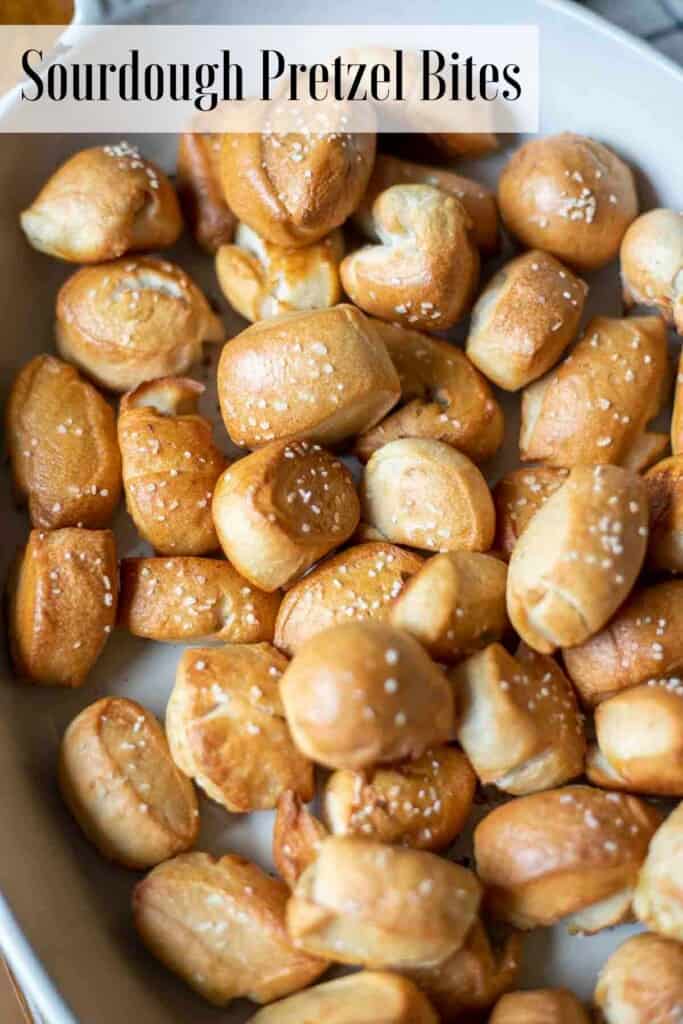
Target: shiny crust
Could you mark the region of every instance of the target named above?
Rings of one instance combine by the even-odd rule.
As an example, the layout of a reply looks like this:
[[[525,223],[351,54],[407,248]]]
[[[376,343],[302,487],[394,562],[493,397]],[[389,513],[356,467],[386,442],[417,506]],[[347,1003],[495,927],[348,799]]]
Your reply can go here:
[[[466,347],[467,356],[486,377],[508,391],[517,391],[545,373],[555,364],[575,335],[580,321],[588,286],[548,253],[534,250],[507,262],[480,295],[474,307]]]
[[[134,635],[160,641],[181,642],[197,639],[214,639],[232,643],[254,643],[272,640],[276,615],[280,600],[279,594],[267,594],[249,585],[248,581],[227,561],[186,556],[152,558],[124,558],[121,562],[121,596],[119,610],[119,624]]]
[[[428,137],[433,144],[448,157],[469,157],[473,158],[488,155],[499,148],[499,143],[495,134],[487,132],[471,133],[428,133]]]
[[[216,859],[205,853],[182,854],[158,866],[136,886],[133,896],[133,910],[135,925],[145,945],[165,966],[179,975],[195,991],[215,1006],[227,1006],[234,998],[246,997],[261,1005],[281,998],[313,982],[325,969],[327,964],[294,948],[285,929],[285,907],[289,891],[284,883],[267,875],[255,865],[236,855],[226,855]]]
[[[164,378],[142,385],[122,398],[118,423],[118,436],[123,464],[123,475],[127,508],[141,536],[160,554],[200,555],[214,551],[219,547],[211,513],[211,501],[216,481],[225,468],[227,460],[214,444],[211,423],[198,413],[198,402],[204,390],[203,385],[187,378]]]
[[[25,365],[15,378],[6,406],[6,443],[11,462],[14,486],[18,498],[27,504],[33,526],[51,529],[78,525],[93,529],[102,528],[110,523],[121,494],[121,460],[117,443],[114,413],[96,389],[82,379],[74,368],[49,355],[40,355]]]
[[[502,443],[504,426],[503,413],[486,380],[455,345],[397,325],[375,321],[376,330],[385,344],[400,379],[402,401],[400,407],[388,414],[381,422],[358,438],[354,453],[365,463],[379,447],[391,441],[405,437],[434,439],[451,445],[477,463],[482,462],[494,455]]]
[[[179,199],[188,224],[197,242],[208,252],[214,254],[220,246],[229,244],[232,240],[236,224],[236,219],[224,198],[220,181],[221,137],[215,134],[185,133],[180,136],[177,161],[176,182]]]
[[[564,483],[569,471],[566,469],[542,465],[514,470],[504,475],[494,487],[492,493],[496,516],[496,532],[493,547],[496,553],[509,560],[519,537],[535,514],[543,505]]]
[[[657,811],[637,798],[576,785],[517,798],[491,811],[475,829],[474,838],[477,872],[487,891],[488,903],[494,915],[519,929],[550,926],[565,918],[570,931],[592,933],[629,919],[632,891],[651,838],[661,820]]]
[[[566,481],[545,503],[532,519],[517,543],[510,559],[507,581],[507,607],[512,625],[524,641],[538,651],[551,653],[558,648],[581,644],[601,629],[630,593],[642,566],[646,549],[649,511],[646,490],[641,478],[627,470],[611,465],[591,466],[581,465],[573,468]]]
[[[625,305],[637,304],[655,307],[668,324],[675,327],[679,334],[683,334],[683,212],[660,208],[651,210],[637,218],[630,226],[623,239],[620,252],[621,276]]]
[[[506,566],[497,558],[476,552],[454,551],[433,556],[410,578],[390,609],[389,620],[395,627],[404,629],[416,637],[432,657],[439,661],[455,662],[501,638],[509,625],[505,606]]]
[[[495,513],[492,499],[484,478],[475,465],[464,455],[442,442],[423,439],[406,438],[388,443],[373,454],[365,469],[361,487],[362,520],[378,529],[391,542],[434,551],[462,550],[485,551],[491,547],[495,529]]]
[[[479,278],[479,254],[469,235],[470,219],[461,203],[451,195],[427,185],[395,185],[381,193],[372,205],[372,235],[380,240],[378,245],[364,246],[345,258],[340,267],[341,279],[345,290],[354,303],[371,315],[429,331],[444,330],[454,325],[470,307]]]
[[[683,351],[679,359],[677,373],[675,380],[675,386],[673,410],[672,415],[670,437],[671,435],[671,447],[674,455],[683,454]]]
[[[115,621],[118,591],[118,577],[114,536],[109,530],[96,531],[74,528],[66,528],[49,532],[33,530],[26,546],[18,555],[10,576],[8,613],[10,649],[15,675],[36,684],[75,687],[82,685],[101,652]]]
[[[582,774],[586,743],[582,720],[571,685],[554,660],[521,644],[514,658],[498,642],[466,660],[451,673],[461,714],[457,737],[483,784],[493,784],[503,791],[519,796],[558,786]]]
[[[489,1024],[590,1024],[590,1017],[576,996],[567,989],[557,988],[510,992],[503,996],[497,1004],[490,1018]]]
[[[615,951],[602,968],[595,991],[594,1000],[598,1008],[597,1017],[598,1024],[672,1024],[677,1024],[683,999],[683,947],[676,942],[651,934],[632,936]]]
[[[139,704],[128,699],[111,697],[99,700],[82,711],[68,726],[60,746],[59,781],[63,797],[86,836],[107,859],[136,870],[149,868],[194,846],[199,830],[199,813],[193,785],[174,764],[163,730],[154,716]]]
[[[405,633],[383,624],[366,622],[335,626],[308,640],[297,653],[284,674],[281,685],[281,694],[291,732],[299,749],[313,760],[328,767],[356,769],[409,757],[418,758],[426,749],[449,739],[454,723],[453,697],[445,676],[414,639]]]
[[[292,890],[303,872],[317,857],[321,842],[329,833],[325,826],[306,807],[301,800],[291,789],[283,793],[278,800],[273,832],[272,851],[273,859],[277,872]]]
[[[647,472],[644,479],[647,490],[650,507],[650,536],[648,548],[648,564],[652,569],[679,573],[683,572],[683,455],[676,455],[660,461]]]
[[[410,850],[363,839],[334,836],[323,840],[316,859],[300,877],[287,906],[287,928],[295,945],[314,955],[322,955],[338,962],[370,967],[403,969],[440,964],[461,947],[475,919],[481,898],[481,887],[473,873],[444,859],[423,851]]]
[[[257,448],[270,441],[302,437],[322,443],[333,444],[373,427],[401,397],[399,380],[386,348],[371,322],[352,305],[340,305],[327,310],[289,314],[254,324],[224,346],[218,368],[218,391],[222,416],[229,434],[237,444]]]
[[[216,485],[212,505],[214,523],[223,550],[238,570],[254,585],[271,592],[296,580],[317,561],[351,536],[360,520],[360,505],[351,473],[340,461],[317,445],[304,441],[274,442],[236,462],[221,476]]]
[[[583,337],[569,356],[553,371],[525,389],[522,398],[522,419],[520,433],[520,454],[523,461],[539,460],[552,465],[568,466],[590,463],[613,463],[639,470],[655,462],[669,443],[666,435],[646,431],[647,424],[659,411],[666,397],[668,382],[666,331],[662,322],[655,317],[636,317],[625,319],[595,317],[587,326]]]
[[[172,245],[181,233],[182,221],[177,196],[168,178],[155,164],[141,156],[136,148],[125,142],[81,150],[68,159],[51,177],[29,207],[20,216],[22,229],[33,248],[73,263],[96,263],[117,258],[127,252],[162,248]]]
[[[166,712],[166,728],[173,758],[185,774],[193,778],[204,792],[231,812],[240,813],[274,808],[281,794],[290,789],[307,802],[314,796],[313,766],[295,748],[285,721],[279,690],[279,681],[288,660],[267,643],[186,650],[181,657]]]
[[[372,768],[362,771],[341,770],[332,774],[326,784],[323,803],[326,820],[333,834],[360,837],[413,848],[435,851],[447,848],[462,830],[471,810],[475,791],[476,777],[465,755],[454,747],[440,746],[426,751],[420,758],[395,766]]]
[[[593,706],[625,689],[632,687],[656,677],[674,673],[678,667],[683,665],[683,581],[671,581],[637,589],[604,629],[580,646],[565,650],[563,654],[566,669],[583,702],[589,706]]]
[[[660,826],[651,842],[647,857],[641,870],[634,900],[634,908],[638,917],[650,930],[683,943],[683,803],[681,803]]]
[[[95,267],[82,268],[67,279],[58,293],[56,334],[59,353],[81,369],[98,384],[113,391],[126,392],[147,380],[183,373],[201,359],[203,341],[221,341],[225,335],[222,324],[210,308],[204,295],[183,270],[170,262],[153,257],[125,258]]]
[[[388,621],[395,600],[410,577],[419,570],[423,563],[421,556],[385,542],[370,542],[350,547],[324,561],[292,586],[285,595],[279,609],[275,629],[274,645],[291,656],[310,638],[328,627],[352,621],[370,620],[380,622]]]
[[[527,247],[542,249],[582,270],[596,269],[616,258],[625,230],[638,214],[638,202],[632,171],[615,153],[597,141],[569,132],[532,140],[516,150],[501,174],[498,185],[498,199],[501,215],[508,230]]]

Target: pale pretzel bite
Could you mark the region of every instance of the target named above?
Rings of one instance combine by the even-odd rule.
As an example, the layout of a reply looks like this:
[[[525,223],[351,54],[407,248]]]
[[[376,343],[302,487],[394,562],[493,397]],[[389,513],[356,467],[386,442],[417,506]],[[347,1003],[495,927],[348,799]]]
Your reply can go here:
[[[435,146],[448,157],[467,157],[472,158],[484,156],[496,151],[499,147],[498,139],[494,133],[487,132],[471,133],[428,133],[428,137]]]
[[[376,320],[375,327],[387,349],[400,378],[402,404],[374,427],[364,433],[356,440],[355,453],[364,463],[381,446],[391,441],[405,437],[434,439],[452,445],[477,463],[482,462],[494,455],[502,443],[504,427],[503,413],[487,382],[457,347],[419,332]]]
[[[249,1019],[249,1024],[319,1024],[437,1024],[437,1017],[428,1000],[410,980],[392,973],[375,971],[362,971],[314,987],[292,996],[258,1012]]]
[[[285,595],[279,608],[275,630],[274,645],[291,656],[312,636],[331,626],[347,622],[368,620],[384,622],[389,619],[395,599],[400,595],[406,582],[423,564],[422,556],[385,542],[370,542],[352,546],[324,561],[291,586]]]
[[[500,176],[498,187],[498,199],[501,215],[507,229],[527,247],[544,250],[582,270],[598,269],[616,257],[626,229],[638,214],[638,201],[632,171],[614,152],[597,141],[569,132],[528,141],[515,152]]]
[[[205,296],[180,267],[156,257],[144,256],[83,268],[67,279],[57,295],[56,332],[58,350],[63,357],[77,366],[101,386],[116,392],[126,392],[151,379],[183,373],[201,359],[203,341],[223,341],[224,331],[220,320],[211,310]]]
[[[333,834],[370,838],[387,843],[435,851],[447,848],[462,830],[471,810],[477,780],[465,755],[454,747],[440,746],[428,750],[418,759],[394,766],[368,768],[362,771],[340,770],[331,775],[325,787],[324,802],[325,818]]]
[[[548,253],[534,250],[515,258],[504,266],[481,293],[473,309],[466,349],[468,357],[486,377],[508,391],[518,390],[544,374],[556,363],[577,332],[588,288],[584,282]]]
[[[433,556],[409,579],[391,607],[389,617],[393,626],[406,630],[418,639],[433,658],[452,663],[501,638],[508,627],[505,596],[507,568],[498,558],[476,552],[453,551]]]
[[[518,796],[556,787],[582,774],[586,744],[582,719],[570,682],[552,658],[540,654],[521,644],[513,657],[497,642],[463,662],[451,674],[461,715],[457,736],[483,785],[494,784],[501,790]]]
[[[591,934],[631,919],[631,904],[638,873],[647,853],[648,845],[662,818],[654,808],[635,797],[574,785],[521,797],[496,808],[481,821],[474,834],[477,873],[486,889],[488,905],[494,916],[523,931],[563,922],[571,933]]]
[[[675,455],[657,463],[649,469],[644,478],[650,506],[650,533],[647,560],[649,566],[654,569],[678,573],[683,572],[683,456]]]
[[[650,795],[683,796],[683,678],[674,676],[654,679],[616,695],[601,703],[595,710],[595,726],[597,743],[590,748],[585,772],[591,782],[600,786]]]
[[[220,168],[222,144],[221,136],[215,134],[185,133],[180,136],[176,180],[178,194],[183,212],[195,239],[206,251],[212,254],[216,252],[220,246],[229,244],[232,240],[237,220],[224,199],[220,178]]]
[[[566,359],[548,374],[525,389],[522,396],[522,417],[520,433],[520,454],[523,461],[538,460],[558,466],[593,463],[613,463],[640,470],[655,462],[662,454],[668,443],[667,435],[647,431],[647,424],[660,410],[666,398],[668,379],[666,331],[660,319],[652,317],[614,318],[597,317],[590,321],[581,340]]]
[[[679,334],[683,334],[683,212],[658,207],[643,214],[632,223],[623,239],[620,252],[621,272],[624,300],[627,307],[636,304],[655,307],[667,323],[675,327]]]
[[[483,253],[490,254],[496,252],[499,244],[498,215],[495,195],[491,190],[473,179],[459,175],[453,171],[400,159],[380,152],[376,158],[372,175],[362,200],[354,215],[354,220],[365,235],[376,241],[381,241],[376,232],[372,212],[374,201],[380,193],[397,184],[415,184],[432,186],[460,201],[471,221],[470,233],[475,244]]]
[[[140,534],[160,554],[202,555],[219,547],[211,513],[211,502],[216,481],[225,468],[227,460],[213,442],[211,423],[198,413],[198,404],[205,387],[189,378],[162,378],[143,384],[122,398],[118,422],[118,437],[122,458],[127,508]]]
[[[299,878],[287,906],[287,930],[296,947],[311,954],[339,962],[377,968],[405,969],[438,965],[462,946],[475,920],[481,898],[481,886],[472,872],[431,853],[387,845],[367,839],[332,836],[322,841],[316,858]]]
[[[267,643],[252,644],[230,644],[223,647],[186,650],[181,657],[166,713],[166,726],[171,752],[176,763],[211,798],[233,813],[274,808],[283,791],[291,790],[304,800],[310,800],[314,793],[313,766],[295,747],[288,730],[279,692],[279,681],[288,660]]]
[[[470,218],[458,199],[428,185],[394,185],[377,196],[372,208],[372,234],[380,240],[379,244],[365,246],[348,255],[342,262],[340,270],[344,289],[356,305],[374,316],[428,331],[443,330],[454,325],[467,312],[479,280],[479,253],[469,234]]]
[[[184,642],[200,639],[213,639],[233,643],[255,643],[272,640],[280,595],[264,593],[253,586],[227,561],[187,556],[150,558],[126,558],[121,561],[121,595],[119,607],[119,624],[134,635],[159,641]]]
[[[70,366],[49,355],[40,355],[26,364],[14,380],[6,408],[6,436],[16,494],[19,499],[27,502],[33,526],[53,529],[68,526],[81,526],[93,529],[108,526],[119,500],[121,491],[121,460],[117,442],[114,413],[103,397]]]
[[[565,667],[583,703],[591,707],[622,691],[655,678],[675,673],[683,664],[683,581],[671,581],[637,589],[603,629],[581,645],[563,651]]]
[[[85,708],[70,724],[63,737],[60,751],[59,780],[62,796],[85,834],[105,858],[134,869],[149,868],[193,846],[199,833],[199,812],[192,784],[173,763],[164,732],[155,717],[138,703],[124,698],[107,697]]]
[[[271,441],[304,437],[324,444],[335,444],[373,427],[401,397],[399,379],[385,346],[371,321],[353,306],[345,304],[323,310],[292,313],[256,323],[225,345],[218,365],[218,392],[222,416],[229,434],[236,444],[255,449]]]
[[[640,873],[633,907],[638,917],[650,930],[683,943],[683,803],[681,803],[660,826],[651,842],[647,857]]]
[[[455,724],[453,694],[444,674],[411,636],[384,624],[366,622],[334,626],[312,637],[300,648],[286,670],[281,683],[281,694],[288,723],[296,744],[305,755],[326,767],[357,769],[410,757],[416,759],[428,749],[449,740]]]
[[[214,491],[212,512],[217,533],[225,554],[247,579],[263,590],[271,592],[296,580],[319,559],[349,538],[357,526],[360,515],[359,502],[351,473],[340,461],[317,445],[304,441],[283,441],[272,443],[236,462],[219,478]]]
[[[180,855],[156,867],[133,890],[133,910],[135,926],[148,949],[169,969],[177,974],[192,988],[212,1004],[223,1007],[238,998],[247,998],[259,1004],[269,1003],[311,984],[329,966],[325,961],[294,948],[285,928],[285,909],[289,891],[284,883],[268,875],[255,865],[237,855],[227,854],[217,859],[205,853],[195,852]]]
[[[467,550],[484,551],[490,549],[495,529],[495,512],[492,499],[484,478],[476,466],[464,455],[442,442],[424,439],[407,438],[390,442],[375,452],[365,467],[361,488],[362,517],[365,522],[375,527],[391,542],[433,551]]]
[[[375,155],[376,139],[374,133],[351,133],[343,131],[344,117],[342,104],[331,116],[328,109],[321,118],[316,114],[316,131],[310,131],[304,126],[301,132],[279,131],[277,123],[264,124],[263,132],[228,134],[224,136],[220,173],[224,196],[237,217],[268,241],[281,246],[302,246],[311,244],[343,224],[360,202],[371,174]]]
[[[85,149],[76,153],[57,169],[28,208],[20,214],[21,226],[30,244],[36,249],[66,261],[78,263],[96,263],[117,258],[127,252],[162,248],[172,245],[181,233],[182,221],[177,196],[167,176],[152,162],[141,156],[136,147],[122,141],[116,144]]]
[[[594,466],[581,465],[573,468],[565,482],[532,518],[516,545],[510,559],[507,581],[507,609],[513,626],[525,642],[538,651],[551,654],[557,647],[581,644],[601,629],[630,593],[642,566],[647,544],[649,510],[645,485],[635,473],[617,466],[602,465]]]
[[[308,810],[300,798],[291,790],[286,790],[279,796],[273,831],[272,848],[273,861],[280,876],[292,890],[303,871],[317,858],[320,845],[329,833],[325,825]]]
[[[94,531],[76,528],[65,528],[48,532],[32,530],[27,544],[18,555],[10,573],[8,615],[10,651],[15,673],[18,677],[37,684],[76,687],[82,685],[98,658],[114,626],[118,593],[118,575],[114,537],[110,530]]]
[[[590,1024],[590,1018],[586,1010],[575,995],[567,989],[560,988],[510,992],[502,997],[496,1005],[490,1019],[490,1024]]]
[[[540,465],[511,471],[503,476],[494,487],[492,492],[496,517],[496,531],[493,547],[505,560],[509,560],[519,537],[535,514],[566,480],[569,470],[558,467]]]
[[[598,1024],[676,1024],[680,1021],[683,1002],[683,948],[679,943],[651,934],[640,934],[627,939],[607,960],[600,973],[594,995]]]
[[[341,299],[339,265],[344,254],[344,244],[342,232],[337,229],[321,240],[304,247],[294,248],[280,246],[265,240],[245,224],[238,224],[233,245],[221,245],[217,252],[215,266],[219,284],[227,300],[240,315],[252,322],[295,311],[320,309],[335,306]]]

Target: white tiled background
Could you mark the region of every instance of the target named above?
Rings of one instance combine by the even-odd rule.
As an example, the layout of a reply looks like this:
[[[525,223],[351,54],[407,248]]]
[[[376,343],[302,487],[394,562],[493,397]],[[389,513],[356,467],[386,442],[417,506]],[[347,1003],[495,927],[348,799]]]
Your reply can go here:
[[[669,57],[683,64],[683,0],[586,0],[586,6],[611,21],[646,40]]]

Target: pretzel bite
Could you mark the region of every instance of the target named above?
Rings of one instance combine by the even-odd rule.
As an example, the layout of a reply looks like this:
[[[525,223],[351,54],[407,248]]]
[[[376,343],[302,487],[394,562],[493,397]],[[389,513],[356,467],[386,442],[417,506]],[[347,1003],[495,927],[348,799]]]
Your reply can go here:
[[[575,335],[579,325],[588,286],[548,253],[533,250],[508,262],[491,281],[479,297],[473,309],[466,349],[468,357],[484,375],[505,390],[517,391],[547,372],[555,364]]]
[[[668,444],[667,435],[645,431],[647,424],[659,411],[665,399],[668,385],[666,332],[663,323],[653,316],[618,319],[596,317],[587,325],[583,338],[558,368],[525,389],[522,398],[522,417],[520,433],[520,454],[523,461],[538,460],[552,465],[569,466],[579,464],[613,463],[640,470],[657,461]]]
[[[58,294],[56,332],[57,346],[62,356],[80,368],[99,385],[117,392],[132,390],[145,381],[170,375],[182,374],[201,358],[203,341],[221,341],[225,335],[220,320],[211,310],[202,292],[179,267],[154,257],[139,257],[81,269],[67,279]]]
[[[318,132],[279,132],[275,126],[261,133],[233,133],[224,136],[221,163],[221,180],[225,198],[237,217],[266,240],[280,246],[299,247],[314,243],[344,222],[360,203],[371,175],[375,154],[376,139],[373,133],[350,133],[339,130],[340,124],[322,125]]]
[[[71,722],[64,735],[60,749],[59,784],[65,801],[84,833],[105,858],[134,869],[146,869],[192,847],[199,833],[199,813],[193,785],[174,764],[164,733],[156,718],[138,703],[124,698],[109,697],[99,700],[85,709]]]
[[[254,324],[224,346],[218,368],[218,392],[223,420],[230,436],[236,444],[257,448],[270,441],[304,437],[324,444],[334,444],[373,427],[401,397],[399,379],[385,346],[372,323],[359,310],[349,305],[339,305],[329,309],[288,314]]]
[[[683,1002],[683,947],[678,943],[652,934],[640,934],[627,939],[607,961],[601,970],[594,996],[600,1024],[676,1024],[680,1021]]]
[[[429,749],[418,759],[394,766],[371,768],[362,771],[340,770],[331,775],[326,785],[324,799],[325,816],[333,834],[371,838],[382,842],[435,851],[448,847],[462,830],[471,810],[475,790],[476,778],[468,761],[462,752],[453,747],[442,746]]]
[[[379,243],[380,237],[376,232],[372,212],[374,201],[385,190],[395,185],[404,184],[433,186],[459,200],[471,222],[470,232],[473,242],[483,253],[490,254],[497,251],[499,242],[498,215],[495,196],[491,190],[478,182],[449,170],[403,160],[380,152],[376,158],[372,175],[364,195],[354,215],[354,220],[364,234]]]
[[[485,551],[491,547],[495,528],[495,512],[492,499],[484,478],[475,465],[464,455],[442,442],[424,439],[405,438],[388,443],[374,453],[366,466],[361,487],[362,519],[379,530],[391,542],[434,551],[466,550]]]
[[[78,525],[93,529],[105,527],[109,524],[119,500],[121,489],[121,460],[117,442],[113,411],[96,389],[80,377],[74,368],[49,355],[40,355],[25,365],[14,380],[6,408],[6,440],[16,494],[20,500],[27,502],[31,521],[34,526],[51,529]]]
[[[359,502],[351,473],[341,462],[317,445],[304,441],[279,441],[270,444],[238,461],[225,471],[216,484],[212,506],[213,518],[221,545],[226,555],[248,580],[263,590],[271,592],[297,579],[319,559],[349,538],[357,526],[360,515]]]
[[[651,210],[637,218],[628,229],[623,239],[620,252],[621,272],[624,300],[626,305],[638,304],[655,307],[668,324],[675,327],[679,334],[683,334],[683,212],[660,208]]]
[[[48,532],[33,530],[26,545],[18,555],[10,574],[8,619],[10,651],[16,676],[37,684],[76,687],[82,685],[100,654],[115,623],[118,589],[118,576],[114,537],[110,530],[94,531],[76,528],[64,528]]]
[[[216,272],[220,286],[227,300],[240,315],[252,322],[295,311],[315,310],[335,306],[341,299],[339,265],[345,251],[342,231],[336,230],[321,240],[308,246],[297,248],[279,246],[266,241],[245,224],[238,224],[234,245],[221,245],[216,255]]]
[[[565,988],[510,992],[503,996],[496,1005],[488,1024],[590,1024],[589,1015],[575,995]]]
[[[499,146],[498,140],[495,134],[487,132],[474,133],[474,132],[466,133],[428,133],[428,137],[433,144],[448,157],[474,158],[484,156],[496,151]]]
[[[678,364],[678,371],[675,380],[674,400],[670,434],[671,444],[672,451],[674,455],[683,454],[683,353],[682,351]]]
[[[416,759],[428,749],[449,739],[455,719],[452,693],[446,677],[411,636],[384,624],[365,622],[334,626],[308,640],[299,650],[287,668],[281,682],[281,694],[288,723],[296,744],[305,755],[326,767],[357,769],[408,758]]]
[[[225,200],[220,182],[221,138],[217,134],[182,133],[179,142],[176,182],[181,205],[187,221],[196,240],[208,253],[213,254],[222,246],[231,243],[237,221]]]
[[[311,637],[331,626],[351,621],[387,621],[390,616],[393,602],[411,576],[419,570],[423,563],[421,556],[385,542],[370,542],[350,547],[323,562],[291,587],[285,595],[279,609],[275,630],[275,645],[291,656]]]
[[[569,470],[562,468],[541,465],[512,471],[503,476],[494,487],[492,492],[496,517],[496,531],[493,548],[504,560],[509,560],[519,537],[535,514],[566,480]]]
[[[471,303],[479,278],[479,253],[469,234],[471,222],[466,210],[456,198],[428,185],[395,185],[381,192],[373,204],[371,215],[372,225],[371,236],[379,238],[379,244],[365,246],[345,257],[340,268],[342,283],[346,292],[354,303],[373,316],[430,331],[445,330],[462,318]]]
[[[204,386],[187,378],[161,378],[141,385],[121,400],[118,427],[127,508],[141,536],[160,554],[199,555],[216,550],[219,546],[211,512],[211,501],[216,481],[226,466],[226,458],[213,443],[211,423],[197,412]]]
[[[652,569],[679,573],[683,572],[683,455],[675,455],[659,462],[646,473],[644,480],[648,494],[650,510],[650,533],[647,558],[648,564]]]
[[[570,932],[591,934],[631,919],[631,903],[638,872],[645,858],[648,844],[660,821],[659,812],[638,798],[576,785],[520,797],[496,808],[479,823],[474,834],[477,873],[486,889],[491,911],[512,926],[524,929],[549,926],[562,920]]]
[[[405,969],[438,965],[461,947],[476,918],[481,896],[481,886],[472,872],[431,853],[387,845],[367,839],[332,836],[322,841],[317,857],[300,877],[287,906],[287,929],[296,947],[316,956],[323,956],[338,962],[378,968]]]
[[[432,657],[439,661],[454,662],[500,638],[507,629],[508,622],[505,604],[506,566],[498,558],[474,552],[453,551],[431,557],[409,580],[391,607],[389,617],[393,626],[406,630],[418,639]]]
[[[584,729],[571,685],[554,660],[521,644],[513,658],[500,644],[496,643],[469,658],[454,670],[451,677],[462,712],[457,737],[483,784],[493,784],[512,795],[523,795],[558,786],[582,774],[585,749]]]
[[[638,917],[650,930],[683,943],[683,803],[680,803],[659,828],[651,842],[647,857],[640,873],[634,901],[634,908]]]
[[[248,581],[227,561],[186,556],[166,558],[126,558],[121,561],[121,596],[119,608],[119,624],[134,635],[159,641],[184,642],[200,639],[211,639],[234,643],[255,643],[272,640],[276,615],[280,600],[279,594],[267,594],[249,585]]]
[[[649,512],[646,489],[640,477],[628,470],[612,465],[580,465],[573,468],[565,482],[532,518],[516,545],[510,559],[507,581],[507,608],[513,627],[527,644],[544,653],[552,653],[557,647],[580,644],[600,630],[629,594],[639,574],[646,551]]]
[[[325,826],[306,807],[299,796],[291,790],[285,790],[279,798],[273,831],[272,850],[273,858],[277,871],[288,886],[292,889],[303,872],[317,857],[321,842],[329,833]]]
[[[386,346],[400,379],[402,403],[399,408],[391,412],[376,426],[361,435],[356,442],[355,453],[365,463],[381,445],[405,437],[421,437],[441,441],[451,445],[476,462],[483,462],[495,454],[503,440],[503,413],[487,382],[456,346],[413,330],[375,320],[376,329]]]
[[[596,708],[595,719],[597,746],[591,750],[587,765],[587,774],[590,781],[597,785],[639,793],[683,797],[683,678],[676,677],[656,679],[627,690],[603,702]]]
[[[566,669],[584,704],[594,706],[625,689],[674,672],[683,664],[683,581],[671,581],[637,589],[604,629],[579,646],[563,650],[563,656]]]
[[[184,773],[192,778],[209,797],[235,813],[274,808],[281,794],[289,788],[306,801],[314,795],[313,766],[295,748],[285,721],[279,690],[279,679],[287,665],[287,659],[267,643],[253,644],[229,644],[224,647],[186,650],[181,657],[166,714],[166,728],[173,758]]]
[[[615,153],[597,141],[569,132],[558,135],[531,140],[515,152],[500,176],[498,188],[498,199],[501,215],[507,229],[525,246],[544,250],[582,270],[596,269],[608,263],[617,256],[624,232],[638,214],[638,201],[632,171]]]
[[[28,208],[20,214],[21,226],[30,244],[38,250],[66,261],[77,263],[97,263],[118,258],[127,252],[162,248],[172,245],[182,232],[182,221],[177,196],[168,178],[155,164],[141,156],[136,147],[123,141],[117,144],[85,149],[76,153],[57,169]]]
[[[289,891],[284,883],[264,873],[260,868],[239,856],[228,854],[217,859],[205,853],[196,852],[177,856],[156,867],[134,888],[133,909],[135,925],[145,945],[165,966],[176,973],[193,989],[214,1005],[225,1006],[234,999],[244,997],[260,1004],[271,1002],[312,983],[328,966],[325,961],[294,948],[285,928],[285,909]]]
[[[426,998],[412,982],[405,978],[388,972],[363,971],[316,986],[292,996],[258,1012],[249,1019],[249,1024],[340,1024],[438,1024],[438,1019]]]

